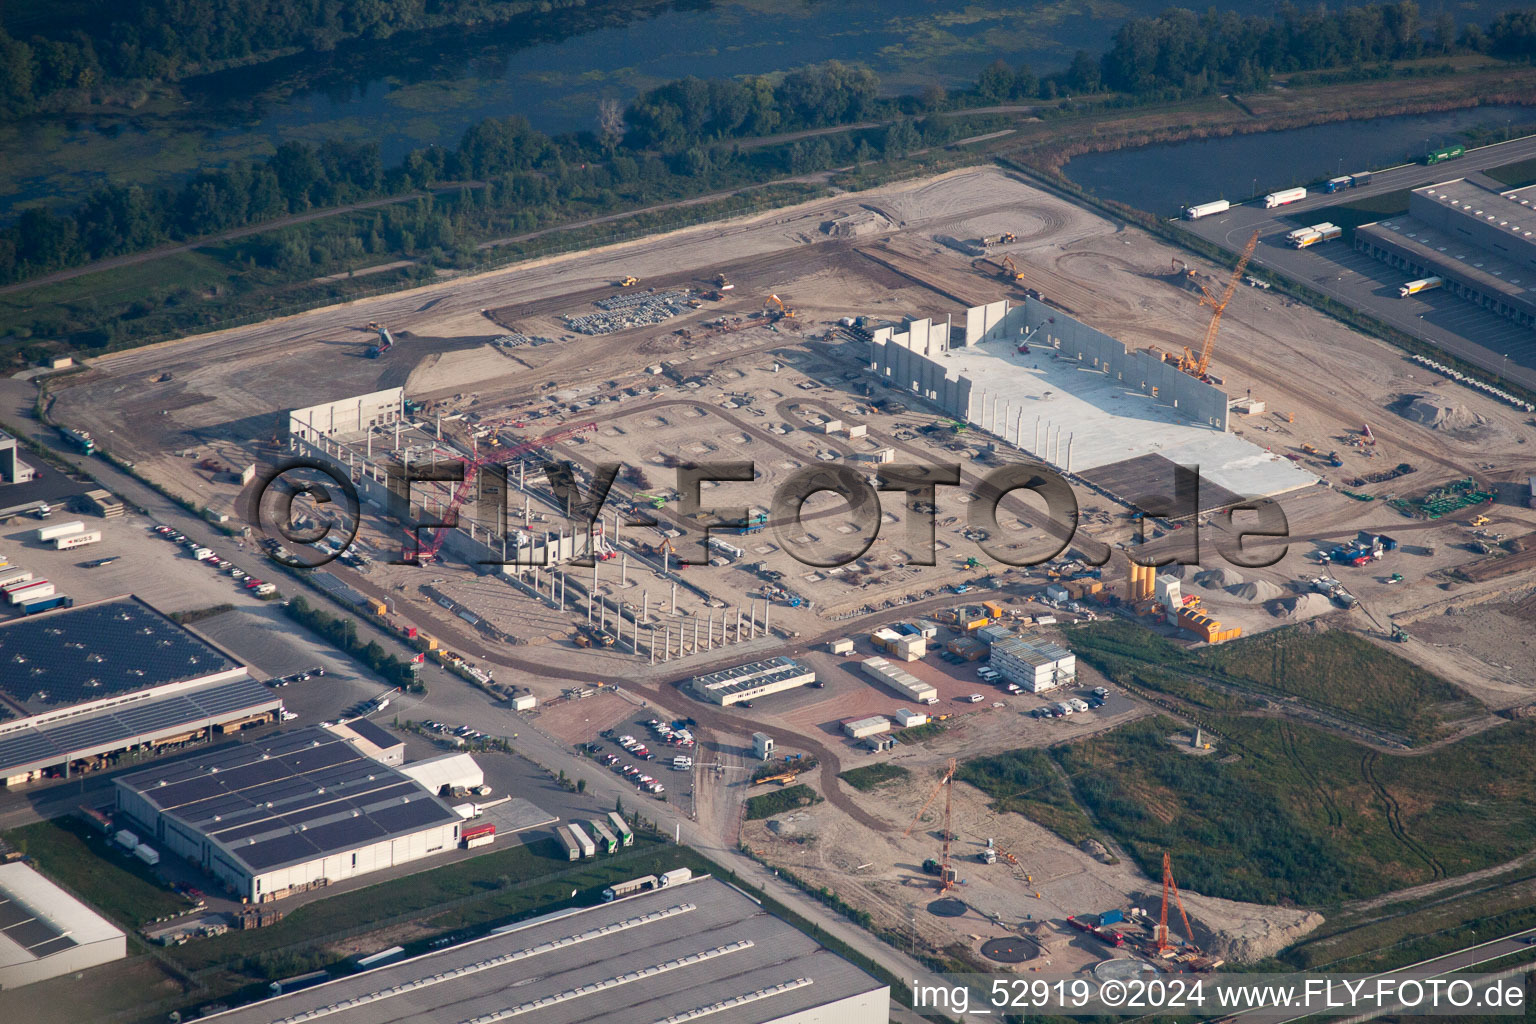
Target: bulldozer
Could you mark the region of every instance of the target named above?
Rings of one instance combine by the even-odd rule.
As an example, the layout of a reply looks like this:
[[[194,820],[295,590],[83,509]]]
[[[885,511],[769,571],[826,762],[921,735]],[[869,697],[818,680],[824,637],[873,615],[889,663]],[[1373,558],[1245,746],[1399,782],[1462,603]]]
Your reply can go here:
[[[639,284],[639,279],[632,275],[627,275],[618,281],[618,286],[626,288],[635,286]]]

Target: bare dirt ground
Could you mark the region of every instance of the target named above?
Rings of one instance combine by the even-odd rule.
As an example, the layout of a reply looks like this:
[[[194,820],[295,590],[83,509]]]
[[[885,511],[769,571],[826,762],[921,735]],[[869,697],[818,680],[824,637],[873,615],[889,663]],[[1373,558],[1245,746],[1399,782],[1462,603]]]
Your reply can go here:
[[[912,781],[857,794],[856,800],[891,823],[891,831],[876,833],[820,805],[745,825],[743,839],[755,852],[816,886],[826,885],[876,916],[877,925],[903,935],[916,928],[917,941],[938,950],[957,942],[975,952],[984,940],[1011,933],[1028,935],[1044,947],[1040,958],[1024,967],[1070,972],[1122,954],[1085,937],[1061,923],[1067,915],[1091,915],[1139,904],[1156,916],[1155,885],[1126,859],[1109,864],[1067,843],[1020,815],[994,813],[983,794],[963,782],[954,785],[952,827],[956,837],[951,851],[962,883],[952,895],[969,908],[962,918],[943,918],[926,910],[936,896],[934,880],[920,869],[924,859],[938,856],[942,819],[941,795],[907,836],[905,831],[933,789],[943,755],[961,745],[958,732],[922,748],[899,748],[889,760],[912,770]],[[1248,905],[1185,894],[1186,906],[1202,946],[1222,956],[1251,960],[1271,954],[1317,926],[1323,918],[1310,912]],[[985,865],[977,857],[989,839],[1018,862]],[[963,749],[972,753],[976,744],[967,735]]]
[[[52,412],[174,489],[212,504],[234,501],[233,487],[204,479],[195,462],[211,453],[232,464],[276,457],[268,441],[283,410],[399,384],[457,439],[476,427],[508,421],[525,438],[590,421],[599,429],[557,452],[584,465],[616,460],[644,469],[653,494],[676,484],[668,460],[752,460],[760,478],[707,490],[706,504],[766,506],[775,486],[797,468],[892,448],[904,461],[961,461],[969,483],[984,469],[981,437],[932,439],[916,431],[936,418],[916,398],[866,387],[863,348],[831,330],[838,317],[960,316],[964,303],[1018,294],[940,240],[1012,231],[1020,240],[1007,248],[1030,285],[1130,345],[1176,350],[1202,337],[1209,314],[1171,266],[1177,252],[1141,233],[1041,192],[995,169],[968,171],[514,268],[106,358],[61,385]],[[990,836],[1017,855],[1030,884],[1001,866],[967,866],[964,898],[980,912],[950,925],[928,915],[918,865],[935,851],[931,837],[901,837],[925,786],[859,795],[835,782],[836,771],[867,762],[836,730],[837,720],[904,706],[840,660],[810,652],[817,641],[982,597],[1025,598],[1038,594],[1043,576],[997,572],[1000,589],[959,599],[943,587],[998,571],[961,568],[966,556],[992,561],[967,538],[965,488],[939,491],[937,566],[912,565],[899,495],[884,495],[881,537],[855,567],[824,573],[790,559],[790,548],[850,543],[850,520],[838,506],[811,504],[801,527],[734,539],[745,551],[731,566],[687,568],[677,619],[670,615],[671,584],[633,553],[627,589],[614,562],[602,563],[599,585],[634,606],[649,593],[653,617],[690,629],[699,612],[762,602],[762,580],[739,566],[765,560],[809,606],[772,606],[780,637],[658,665],[615,651],[578,650],[569,640],[586,607],[561,610],[457,564],[334,571],[366,592],[395,600],[395,621],[416,625],[546,699],[578,681],[620,681],[678,713],[698,715],[722,776],[700,782],[696,815],[729,842],[738,834],[745,738],[760,727],[823,761],[813,780],[830,798],[783,829],[748,826],[751,845],[901,929],[916,920],[921,940],[940,945],[987,932],[986,914],[1036,933],[1062,962],[1087,963],[1105,952],[1039,921],[1124,906],[1152,885],[1127,863],[1105,865],[1015,815],[994,816],[967,786],[955,787],[967,854]],[[1296,597],[1321,570],[1314,555],[1362,530],[1398,536],[1400,548],[1372,566],[1328,568],[1362,601],[1357,611],[1328,611],[1330,623],[1383,639],[1391,621],[1407,624],[1415,639],[1391,649],[1442,673],[1494,708],[1536,702],[1536,651],[1501,638],[1529,632],[1523,595],[1536,581],[1528,572],[1483,584],[1456,583],[1446,572],[1484,557],[1467,550],[1473,509],[1433,524],[1406,519],[1385,502],[1472,474],[1510,484],[1532,471],[1531,424],[1508,408],[1421,369],[1395,351],[1269,292],[1243,288],[1227,310],[1212,366],[1229,394],[1265,400],[1269,410],[1234,422],[1246,439],[1302,462],[1330,485],[1282,496],[1293,542],[1278,563],[1236,573]],[[991,691],[940,739],[893,755],[928,776],[945,758],[1061,740],[1107,724],[1087,715],[1052,727],[1021,715],[1036,699],[1000,699]],[[679,679],[769,653],[811,657],[829,686],[763,699],[754,710],[704,707],[675,689]],[[737,286],[724,300],[656,325],[593,338],[569,333],[561,314],[590,312],[630,273],[645,287],[707,289],[721,272]],[[1235,956],[1255,956],[1316,923],[1305,914],[1195,900],[1196,915]],[[1215,617],[1252,632],[1292,623],[1275,605],[1187,581]],[[1412,393],[1482,418],[1472,429],[1440,430],[1389,411]],[[912,669],[940,687],[945,712],[978,687],[974,667],[925,663]],[[1085,490],[1078,495],[1094,536],[1114,545],[1131,535],[1120,508]],[[771,292],[797,311],[794,322],[718,334],[705,321],[758,313]],[[439,589],[516,640],[493,644],[429,598],[423,584]],[[1536,526],[1513,485],[1485,528],[1512,537]],[[821,225],[872,209],[893,226],[881,236],[830,238]],[[546,715],[557,735],[588,739],[597,711],[576,701]],[[400,344],[381,359],[364,358],[370,319],[388,324]],[[864,438],[824,433],[817,425],[826,416],[868,427]],[[554,341],[499,349],[490,340],[514,330]],[[1214,524],[1202,529],[1204,566],[1221,565]],[[1415,471],[1384,484],[1355,482],[1403,463]],[[399,536],[374,523],[366,535],[381,553]],[[1220,284],[1225,272],[1190,259],[1201,280]],[[1331,468],[1302,446],[1341,453],[1343,468]],[[899,398],[909,411],[876,412],[873,397]],[[1106,567],[1108,586],[1123,587],[1124,561]],[[659,542],[655,529],[624,526],[631,539]],[[686,526],[669,503],[660,522]],[[1365,423],[1379,442],[1359,445]]]

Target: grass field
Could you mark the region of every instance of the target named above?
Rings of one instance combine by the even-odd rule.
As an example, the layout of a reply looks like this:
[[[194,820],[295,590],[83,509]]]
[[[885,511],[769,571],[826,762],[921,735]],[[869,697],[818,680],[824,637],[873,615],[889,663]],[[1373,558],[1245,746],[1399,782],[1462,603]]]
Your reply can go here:
[[[1482,711],[1478,704],[1443,679],[1352,633],[1299,626],[1284,628],[1192,653],[1129,623],[1115,621],[1094,625],[1073,634],[1076,652],[1110,678],[1165,693],[1214,712],[1231,713],[1258,706],[1248,695],[1294,697],[1362,726],[1394,734],[1410,744],[1425,743],[1449,732],[1452,722]]]
[[[746,819],[753,820],[767,818],[796,808],[809,806],[822,801],[822,797],[807,785],[798,784],[749,798],[746,802]]]
[[[107,837],[73,818],[61,818],[20,827],[4,833],[5,840],[31,857],[43,872],[116,922],[131,929],[148,922],[186,910],[189,902],[158,881],[152,868],[112,847]]]
[[[1172,853],[1181,883],[1204,894],[1266,903],[1333,904],[1501,864],[1536,844],[1536,722],[1515,721],[1421,756],[1388,756],[1320,729],[1266,716],[1211,719],[1218,751],[1211,756],[1193,757],[1169,741],[1183,727],[1161,716],[1050,751],[1051,758],[1071,777],[1073,794],[1095,824],[1114,838],[1154,877],[1164,851]],[[1033,795],[1010,806],[1073,840],[1077,835],[1058,800]],[[1043,767],[1024,758],[1015,772],[1026,784],[1044,776]],[[1001,768],[981,761],[973,770],[986,777],[1008,778]],[[1477,827],[1468,828],[1468,813],[1476,814]]]
[[[338,934],[355,933],[403,916],[426,921],[431,927],[446,931],[570,905],[587,905],[599,901],[601,889],[617,881],[694,863],[678,858],[687,852],[656,838],[636,834],[636,846],[613,855],[571,863],[552,839],[515,846],[304,905],[273,926],[251,931],[238,931],[168,950],[166,954],[184,968],[195,971],[250,958],[259,974],[264,957],[276,950],[321,942]]]
[[[1536,158],[1489,169],[1482,173],[1512,188],[1520,188],[1536,183]]]
[[[910,771],[902,766],[885,763],[877,763],[842,772],[838,777],[860,791],[868,792],[883,786],[898,782],[906,782],[910,777]]]
[[[1037,749],[1023,749],[964,763],[957,776],[986,793],[993,801],[993,808],[1001,812],[1017,812],[1035,821],[1075,844],[1095,837],[1096,829],[1073,796],[1065,776],[1046,751]]]

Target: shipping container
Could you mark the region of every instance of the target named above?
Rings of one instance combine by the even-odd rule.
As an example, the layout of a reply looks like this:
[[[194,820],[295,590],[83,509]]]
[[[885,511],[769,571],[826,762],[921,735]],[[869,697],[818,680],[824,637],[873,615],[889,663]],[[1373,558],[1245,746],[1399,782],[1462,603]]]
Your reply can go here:
[[[81,532],[85,530],[85,525],[82,521],[75,520],[55,523],[38,529],[36,533],[37,540],[41,542],[47,542],[59,537]]]
[[[1182,214],[1186,220],[1195,220],[1203,217],[1226,212],[1230,209],[1230,202],[1223,200],[1219,200],[1187,207]]]
[[[619,839],[599,820],[593,818],[589,823],[600,852],[611,854],[616,853],[619,848]]]
[[[633,846],[634,835],[631,829],[624,821],[621,816],[614,812],[608,812],[607,815],[612,829],[619,838],[622,845],[628,847]]]
[[[583,857],[594,857],[596,853],[596,846],[583,828],[577,822],[571,822],[566,826],[581,847]]]
[[[1351,175],[1352,187],[1358,188],[1370,183],[1373,176],[1371,172],[1359,172]]]
[[[686,868],[679,868],[662,873],[659,877],[658,887],[663,887],[688,882],[692,877],[691,870]]]
[[[641,877],[617,883],[603,891],[602,897],[605,902],[610,902],[617,898],[634,893],[658,887],[660,883],[656,875],[647,875]]]
[[[23,584],[5,590],[7,601],[13,605],[19,605],[36,599],[50,597],[54,595],[56,591],[54,584],[46,580]]]
[[[1399,297],[1407,297],[1428,290],[1434,289],[1442,286],[1444,282],[1440,277],[1429,277],[1408,282],[1399,288]]]
[[[330,980],[330,976],[324,969],[269,983],[269,991],[273,996],[277,996],[314,986]]]
[[[58,608],[66,608],[73,607],[73,599],[68,595],[57,595],[42,597],[23,602],[19,606],[23,615],[30,615]]]
[[[68,550],[94,543],[100,542],[102,538],[101,530],[91,530],[54,538],[53,543],[56,550]]]
[[[1271,209],[1299,201],[1307,197],[1307,189],[1298,187],[1267,194],[1264,198],[1264,209]]]
[[[568,860],[573,861],[579,860],[582,856],[581,849],[566,826],[558,825],[553,830],[556,837],[565,849]]]
[[[128,830],[119,830],[114,837],[114,842],[124,849],[130,851],[137,847],[139,841],[137,836],[132,832]]]
[[[148,845],[140,844],[134,848],[133,852],[135,856],[147,865],[153,866],[158,865],[160,858],[159,853]]]

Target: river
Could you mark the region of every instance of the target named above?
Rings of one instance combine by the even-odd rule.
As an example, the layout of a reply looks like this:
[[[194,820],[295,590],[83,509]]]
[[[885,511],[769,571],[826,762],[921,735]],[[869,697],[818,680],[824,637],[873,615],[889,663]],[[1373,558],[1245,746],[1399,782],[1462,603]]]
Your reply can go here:
[[[151,101],[132,115],[37,119],[0,127],[0,217],[32,203],[74,199],[105,181],[153,186],[172,184],[196,167],[269,154],[283,141],[334,138],[377,141],[387,166],[416,146],[454,146],[466,127],[483,117],[523,114],[538,128],[552,133],[591,128],[602,97],[627,101],[643,89],[683,76],[716,77],[782,71],[830,59],[862,63],[876,71],[888,93],[917,92],[927,85],[964,86],[995,58],[1047,72],[1064,68],[1078,49],[1101,52],[1124,21],[1162,11],[1167,0],[665,0],[619,5],[593,0],[587,6],[505,23],[345,44],[328,53],[309,53],[184,81],[171,101]],[[1472,0],[1457,16],[1482,20],[1516,0]],[[1273,0],[1235,0],[1229,7],[1243,14],[1272,14]]]
[[[1425,115],[1405,115],[1327,124],[1297,129],[1189,141],[1085,155],[1067,162],[1065,176],[1100,196],[1169,217],[1188,205],[1224,198],[1237,202],[1260,194],[1353,172],[1379,169],[1415,160],[1440,146],[1467,141],[1460,133],[1479,127],[1493,131],[1491,142],[1536,131],[1536,107],[1491,106]]]

